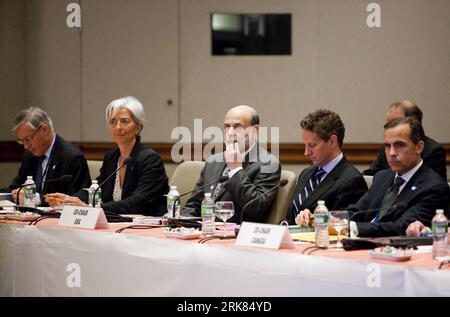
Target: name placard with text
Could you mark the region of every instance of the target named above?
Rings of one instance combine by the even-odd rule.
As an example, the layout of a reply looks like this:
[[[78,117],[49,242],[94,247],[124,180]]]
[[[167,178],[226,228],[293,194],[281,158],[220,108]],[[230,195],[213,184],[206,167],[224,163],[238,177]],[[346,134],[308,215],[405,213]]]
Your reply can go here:
[[[64,206],[60,219],[58,224],[64,226],[83,228],[90,229],[104,229],[108,228],[108,223],[102,208],[97,208],[74,206]]]
[[[275,249],[286,248],[291,249],[295,248],[287,226],[274,225],[248,222],[242,222],[236,241],[235,245],[263,248],[268,248]]]

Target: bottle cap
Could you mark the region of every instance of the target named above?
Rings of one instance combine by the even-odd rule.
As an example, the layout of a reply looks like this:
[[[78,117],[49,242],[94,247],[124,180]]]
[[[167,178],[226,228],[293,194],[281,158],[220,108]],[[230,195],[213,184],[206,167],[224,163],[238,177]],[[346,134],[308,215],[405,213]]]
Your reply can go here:
[[[171,191],[172,190],[176,190],[177,188],[177,186],[170,186]]]
[[[211,193],[205,193],[204,196],[205,194],[205,198],[211,198]]]

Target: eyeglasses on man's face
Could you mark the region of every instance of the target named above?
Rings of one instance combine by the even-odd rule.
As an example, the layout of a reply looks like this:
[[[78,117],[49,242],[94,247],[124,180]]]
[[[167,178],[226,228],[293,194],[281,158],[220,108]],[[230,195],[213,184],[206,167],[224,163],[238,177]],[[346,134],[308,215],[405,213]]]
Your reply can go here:
[[[20,138],[15,141],[23,146],[26,142],[27,144],[31,143],[36,135],[40,130],[42,126],[41,124],[36,130],[29,135],[23,138]]]

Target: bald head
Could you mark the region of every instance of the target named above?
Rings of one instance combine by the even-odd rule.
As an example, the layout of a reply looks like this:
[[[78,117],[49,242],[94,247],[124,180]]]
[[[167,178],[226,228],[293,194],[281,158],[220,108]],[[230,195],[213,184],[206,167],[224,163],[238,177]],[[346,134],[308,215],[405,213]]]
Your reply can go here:
[[[255,109],[246,105],[239,105],[230,109],[226,114],[224,119],[225,139],[225,143],[231,143],[238,142],[241,153],[249,149],[249,148],[256,140],[259,129],[259,118]]]
[[[227,112],[225,116],[225,120],[231,117],[236,118],[238,118],[247,124],[244,125],[249,126],[259,124],[259,117],[255,109],[247,105],[239,105],[232,108]]]
[[[423,115],[420,109],[413,101],[405,99],[406,100],[401,100],[397,102],[392,103],[389,107],[389,109],[386,115],[386,123],[394,119],[406,117],[411,117],[422,123],[422,119]]]

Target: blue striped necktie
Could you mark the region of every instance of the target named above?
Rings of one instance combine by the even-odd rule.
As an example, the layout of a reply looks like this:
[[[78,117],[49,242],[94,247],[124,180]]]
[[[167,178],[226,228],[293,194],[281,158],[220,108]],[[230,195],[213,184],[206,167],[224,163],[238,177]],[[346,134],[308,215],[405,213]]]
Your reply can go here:
[[[304,188],[299,195],[299,200],[301,206],[303,203],[307,198],[319,185],[322,179],[322,178],[326,173],[320,166],[306,184]]]

